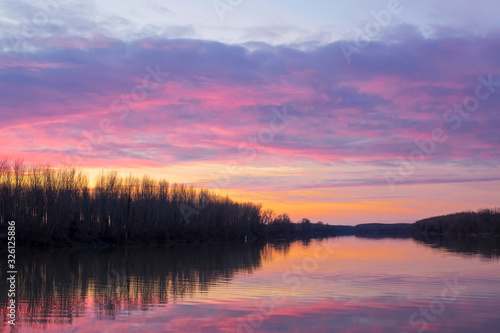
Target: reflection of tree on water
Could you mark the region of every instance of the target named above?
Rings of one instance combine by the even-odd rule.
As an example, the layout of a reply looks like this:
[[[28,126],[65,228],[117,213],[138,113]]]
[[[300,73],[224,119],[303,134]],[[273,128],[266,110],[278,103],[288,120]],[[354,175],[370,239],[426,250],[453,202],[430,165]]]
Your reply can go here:
[[[275,251],[286,253],[290,244],[222,243],[163,247],[95,250],[60,250],[29,252],[19,252],[17,260],[18,271],[17,280],[17,313],[18,321],[26,322],[42,327],[49,323],[71,324],[74,318],[82,317],[90,306],[97,312],[96,316],[100,319],[113,319],[120,314],[126,315],[138,310],[148,310],[155,305],[168,303],[202,294],[218,284],[228,282],[237,273],[251,273],[262,265],[262,261],[270,260]],[[7,294],[1,292],[0,301],[0,313],[3,319],[6,315]],[[5,290],[6,272],[4,268],[0,273],[0,289]]]
[[[418,242],[436,249],[440,249],[449,252],[472,256],[473,255],[480,255],[485,258],[494,259],[500,258],[500,237],[457,236],[451,235],[416,235],[412,237]]]

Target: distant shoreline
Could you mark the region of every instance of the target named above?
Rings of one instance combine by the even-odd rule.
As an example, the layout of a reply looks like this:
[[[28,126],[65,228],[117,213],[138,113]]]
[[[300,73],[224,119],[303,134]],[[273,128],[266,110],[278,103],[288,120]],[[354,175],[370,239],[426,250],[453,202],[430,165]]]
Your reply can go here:
[[[359,224],[355,226],[337,226],[340,235],[371,236],[380,236],[384,235],[389,236],[405,236],[409,237],[421,235],[446,236],[491,237],[500,237],[500,209],[497,208],[493,209],[483,209],[476,212],[464,212],[432,217],[417,221],[413,223],[397,223],[393,224],[373,223]]]

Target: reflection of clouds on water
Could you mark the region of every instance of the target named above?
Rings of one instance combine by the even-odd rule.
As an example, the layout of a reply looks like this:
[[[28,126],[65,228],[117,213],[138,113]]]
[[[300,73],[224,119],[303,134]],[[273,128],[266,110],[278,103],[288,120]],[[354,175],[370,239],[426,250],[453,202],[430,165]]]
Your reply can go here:
[[[334,300],[315,302],[298,302],[290,301],[276,308],[274,312],[265,318],[260,326],[254,329],[250,327],[240,332],[348,332],[358,333],[381,332],[399,332],[403,330],[409,332],[416,332],[420,325],[412,326],[408,321],[409,315],[421,306],[428,306],[429,302],[409,302],[392,299],[383,299],[366,298],[358,301]],[[198,303],[167,306],[149,315],[145,321],[143,317],[130,318],[128,329],[132,331],[148,330],[162,332],[236,332],[242,321],[246,322],[247,316],[255,311],[255,307],[243,301],[227,301],[218,303]],[[469,305],[462,302],[457,302],[447,305],[446,310],[434,323],[438,328],[438,332],[456,332],[460,329],[464,332],[496,333],[500,320],[494,316],[493,309],[497,309],[500,305],[500,301],[491,298],[484,302],[477,302],[475,309],[468,309]],[[100,332],[109,327],[109,323],[100,321],[92,328],[91,332]],[[482,320],[474,318],[480,314],[484,314]]]
[[[428,320],[428,331],[447,332],[497,332],[500,322],[496,309],[500,306],[500,260],[484,260],[495,248],[495,242],[486,241],[476,248],[477,240],[444,240],[437,250],[422,242],[409,239],[372,239],[349,236],[318,241],[269,244],[233,243],[206,244],[148,248],[24,251],[19,253],[19,321],[20,331],[43,330],[47,332],[157,332],[235,332],[239,328],[245,332],[275,331],[298,332],[415,332],[422,327],[420,312],[439,301],[445,286],[442,281],[458,281],[457,286],[466,289],[433,320]],[[319,259],[313,271],[300,275],[302,264],[314,254],[320,244],[329,247],[324,261]],[[289,270],[298,272],[301,283],[295,288],[286,288],[281,277]],[[280,304],[269,309],[269,296],[284,289],[285,293]],[[5,295],[0,293],[1,316],[5,314]],[[416,313],[414,322],[408,318]],[[461,254],[450,253],[447,248]],[[467,254],[477,252],[482,256]]]

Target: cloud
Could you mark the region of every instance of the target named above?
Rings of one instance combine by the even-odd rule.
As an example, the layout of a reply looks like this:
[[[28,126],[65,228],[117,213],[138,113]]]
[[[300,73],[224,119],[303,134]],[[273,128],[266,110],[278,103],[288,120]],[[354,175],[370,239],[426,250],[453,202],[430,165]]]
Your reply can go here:
[[[271,45],[263,43],[231,44],[197,39],[169,38],[168,34],[130,40],[118,39],[103,32],[81,36],[49,34],[31,42],[36,48],[16,52],[6,49],[0,55],[1,134],[4,142],[2,154],[9,156],[19,155],[32,162],[43,160],[46,152],[51,159],[64,160],[68,152],[81,153],[81,166],[96,165],[96,161],[117,167],[126,163],[155,165],[197,162],[291,165],[310,162],[316,165],[353,161],[381,170],[394,166],[398,159],[405,158],[416,148],[415,141],[429,139],[434,129],[441,127],[449,138],[427,160],[440,166],[456,159],[488,168],[500,160],[500,115],[498,111],[498,93],[482,103],[478,110],[467,119],[463,118],[460,128],[456,130],[443,120],[444,113],[468,96],[474,95],[479,76],[493,75],[494,80],[500,81],[497,63],[500,50],[500,35],[477,36],[465,35],[425,37],[412,27],[404,26],[392,30],[384,40],[374,42],[353,57],[352,64],[347,64],[340,47],[345,41],[321,45]],[[134,88],[141,87],[147,74],[152,81],[148,66],[170,73],[168,77],[139,102],[131,100]],[[89,138],[84,133],[100,130],[103,119],[115,128],[81,152]],[[340,181],[341,186],[377,184],[371,176]],[[280,122],[273,110],[285,107],[294,118],[285,124]],[[276,189],[292,179],[251,179],[256,184],[274,184]],[[305,182],[337,185],[327,177],[319,178],[309,175]],[[129,102],[127,117],[121,117],[112,106],[116,100],[123,108]],[[449,182],[448,178],[437,179],[431,175],[408,182]],[[251,162],[241,145],[255,146],[257,153]],[[469,175],[458,175],[450,181],[478,179]],[[9,10],[28,11],[25,7],[14,7]],[[281,130],[273,132],[271,123],[279,126]],[[497,175],[489,173],[487,179],[498,179]],[[262,142],[263,133],[267,135],[267,143]],[[78,27],[78,21],[67,28]]]

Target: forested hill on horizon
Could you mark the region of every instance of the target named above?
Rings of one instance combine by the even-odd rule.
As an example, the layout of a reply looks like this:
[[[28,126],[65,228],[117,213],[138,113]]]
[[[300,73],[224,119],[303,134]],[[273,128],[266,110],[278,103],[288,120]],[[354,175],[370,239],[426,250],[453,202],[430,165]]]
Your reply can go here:
[[[377,223],[371,223],[359,224],[355,226],[336,226],[340,235],[375,236],[383,236],[406,237],[418,235],[441,235],[464,236],[500,236],[500,208],[488,208],[481,209],[476,212],[468,211],[426,218],[412,223],[395,223],[391,224]]]

